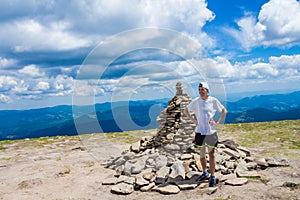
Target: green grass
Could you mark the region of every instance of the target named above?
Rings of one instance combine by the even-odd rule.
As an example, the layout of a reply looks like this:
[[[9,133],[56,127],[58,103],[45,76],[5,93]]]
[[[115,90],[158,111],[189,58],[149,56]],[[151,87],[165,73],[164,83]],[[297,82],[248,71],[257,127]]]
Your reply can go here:
[[[284,121],[263,122],[255,123],[246,123],[228,124],[224,124],[219,131],[219,136],[220,140],[225,139],[231,139],[241,145],[250,148],[258,148],[263,147],[268,153],[276,152],[280,152],[284,149],[283,153],[289,156],[294,157],[300,156],[294,152],[288,152],[288,150],[296,150],[300,149],[300,120],[286,120]],[[134,131],[118,132],[95,134],[86,134],[78,136],[65,136],[45,137],[22,140],[6,140],[0,141],[0,150],[6,150],[10,144],[16,144],[17,147],[21,148],[25,146],[32,148],[37,147],[42,147],[48,144],[61,141],[77,141],[97,135],[100,137],[94,137],[94,143],[98,138],[100,142],[104,137],[112,142],[125,143],[131,144],[146,136],[152,136],[156,134],[156,129],[151,130],[138,130]]]
[[[221,136],[225,138],[231,138],[238,143],[243,146],[250,147],[260,147],[266,144],[272,144],[273,147],[277,148],[279,147],[283,149],[300,149],[300,120],[287,120],[285,121],[262,122],[256,123],[249,123],[229,124],[225,124],[222,133],[221,131]]]
[[[0,146],[0,150],[6,150],[7,148],[3,146]]]
[[[119,142],[123,142],[126,143],[131,144],[135,142],[140,140],[142,137],[146,136],[150,136],[150,132],[157,131],[155,130],[149,130],[145,131],[141,130],[138,130],[134,131],[118,132],[104,133],[104,136],[110,140]]]

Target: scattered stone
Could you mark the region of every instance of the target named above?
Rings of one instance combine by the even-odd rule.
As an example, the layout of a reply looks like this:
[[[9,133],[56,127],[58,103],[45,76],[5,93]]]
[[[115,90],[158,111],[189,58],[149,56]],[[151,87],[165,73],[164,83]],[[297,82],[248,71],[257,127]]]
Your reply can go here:
[[[160,184],[165,182],[169,175],[170,168],[166,166],[162,167],[158,172],[157,170],[155,181],[157,184]]]
[[[198,183],[194,180],[184,180],[182,181],[178,181],[174,183],[181,189],[179,190],[182,190],[193,189],[197,187],[198,185]]]
[[[150,181],[154,179],[156,175],[155,172],[150,172],[143,174],[143,178],[146,180]]]
[[[237,178],[236,174],[235,173],[233,174],[222,175],[219,179],[220,182],[223,182],[229,179],[233,179]]]
[[[137,187],[139,187],[144,186],[149,184],[149,181],[145,180],[142,176],[137,176],[136,178],[136,182],[135,183]]]
[[[87,150],[86,147],[85,147],[79,146],[81,147],[75,147],[70,150],[77,150],[86,151]]]
[[[181,181],[185,179],[185,169],[182,162],[180,161],[176,161],[171,167],[171,172],[169,176],[168,182],[170,182]]]
[[[246,164],[246,166],[248,170],[252,170],[257,168],[257,163],[255,162],[250,162]]]
[[[229,139],[222,141],[221,143],[225,145],[225,147],[229,148],[233,150],[236,150],[239,145],[233,141],[231,140],[227,140]]]
[[[300,176],[300,174],[296,173],[298,172],[293,172],[291,175],[291,177],[295,178],[299,178]]]
[[[229,149],[225,149],[223,152],[229,155],[230,156],[231,156],[236,159],[239,159],[240,158],[240,154],[237,152],[233,150]]]
[[[293,182],[284,182],[282,186],[284,187],[288,187],[293,188],[297,186],[299,184],[297,184]]]
[[[246,148],[241,146],[237,146],[237,149],[242,151],[247,155],[245,156],[250,157],[251,155],[250,151]]]
[[[159,185],[159,186],[154,189],[154,190],[159,192],[163,194],[176,194],[180,192],[180,189],[177,187],[179,186],[173,185],[167,183],[165,184]]]
[[[261,176],[256,172],[258,171],[249,171],[247,167],[243,164],[238,164],[237,168],[236,168],[235,172],[238,177],[253,178],[258,178]]]
[[[148,185],[143,186],[139,189],[143,192],[146,192],[151,190],[155,185],[155,183],[153,182]]]
[[[255,162],[259,165],[263,167],[268,167],[269,166],[266,160],[264,159],[266,158],[262,158],[258,159],[254,159]]]
[[[102,183],[102,185],[115,185],[117,183],[118,179],[119,178],[109,176],[109,177],[106,178]]]
[[[180,160],[188,160],[193,158],[193,155],[189,154],[182,154],[180,158]]]
[[[42,184],[42,180],[40,178],[36,178],[36,179],[25,180],[19,183],[18,185],[18,189],[26,189],[33,188],[35,186],[40,185]]]
[[[125,183],[119,183],[119,184],[112,186],[111,191],[112,193],[121,194],[125,195],[130,194],[134,191],[134,189],[133,185]]]
[[[225,181],[225,185],[226,184],[234,186],[240,186],[245,184],[249,181],[248,180],[247,178],[232,178],[234,179],[229,179]]]
[[[140,141],[133,143],[130,148],[131,151],[133,152],[137,152],[137,154],[140,150]]]
[[[209,195],[210,195],[216,192],[218,188],[216,187],[209,187],[205,189],[205,193]]]

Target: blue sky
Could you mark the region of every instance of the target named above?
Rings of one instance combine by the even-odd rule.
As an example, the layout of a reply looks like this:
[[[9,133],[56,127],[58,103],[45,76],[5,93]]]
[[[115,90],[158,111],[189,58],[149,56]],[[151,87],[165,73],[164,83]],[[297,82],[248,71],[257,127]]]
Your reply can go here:
[[[91,104],[97,102],[143,99],[173,98],[176,82],[181,81],[186,92],[191,96],[197,96],[197,83],[201,80],[209,82],[212,94],[229,100],[247,95],[291,92],[300,90],[300,3],[296,0],[222,0],[110,0],[77,0],[70,1],[0,0],[0,109],[25,109],[75,103],[82,104]]]

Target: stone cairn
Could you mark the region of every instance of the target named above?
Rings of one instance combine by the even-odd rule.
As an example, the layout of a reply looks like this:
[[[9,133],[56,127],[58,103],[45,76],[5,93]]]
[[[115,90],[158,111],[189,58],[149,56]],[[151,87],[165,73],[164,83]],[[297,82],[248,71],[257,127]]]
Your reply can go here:
[[[105,163],[105,167],[116,170],[114,176],[108,177],[101,183],[104,185],[112,185],[111,192],[118,194],[130,194],[136,190],[145,191],[156,191],[165,194],[175,194],[180,192],[180,190],[192,189],[199,187],[204,190],[208,194],[215,192],[218,188],[208,188],[208,181],[198,182],[197,180],[202,173],[202,169],[199,155],[193,144],[195,125],[183,113],[184,108],[188,105],[191,99],[188,95],[183,92],[182,85],[180,82],[176,84],[176,94],[168,103],[167,108],[162,111],[157,119],[160,125],[155,136],[151,138],[145,137],[139,141],[131,145],[130,149],[126,150],[118,157],[112,158]],[[273,166],[288,166],[288,161],[284,158],[277,159],[271,158],[256,159],[252,157],[250,151],[231,140],[225,140],[219,143],[215,154],[217,163],[216,168],[216,175],[220,183],[236,186],[246,184],[249,178],[254,177],[259,178],[260,176],[255,169],[263,169]]]

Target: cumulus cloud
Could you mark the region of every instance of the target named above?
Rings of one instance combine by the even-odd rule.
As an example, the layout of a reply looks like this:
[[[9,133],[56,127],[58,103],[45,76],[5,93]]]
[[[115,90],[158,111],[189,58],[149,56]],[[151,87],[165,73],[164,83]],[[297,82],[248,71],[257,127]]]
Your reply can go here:
[[[50,86],[48,82],[41,81],[37,83],[37,85],[32,89],[35,90],[47,90],[51,87]]]
[[[220,73],[220,76],[226,81],[242,81],[251,79],[256,80],[268,81],[273,80],[280,78],[287,80],[292,77],[300,77],[300,55],[292,55],[290,56],[284,55],[277,57],[273,56],[269,58],[269,62],[253,61],[241,62],[237,62],[232,64],[225,58],[219,58],[215,60],[211,60]]]
[[[300,14],[300,5],[299,1],[295,0],[271,0],[263,5],[261,9],[257,18],[250,13],[246,12],[245,16],[237,21],[239,29],[227,28],[225,30],[241,43],[244,49],[249,50],[254,47],[260,46],[262,45],[266,47],[274,46],[279,47],[289,47],[293,45],[300,45],[300,26],[299,22]]]
[[[8,68],[12,66],[16,65],[17,61],[14,59],[9,59],[0,57],[0,68]]]
[[[0,76],[0,91],[4,91],[9,90],[13,87],[18,84],[17,81],[17,79],[11,76]]]
[[[24,5],[23,1],[14,1],[14,5],[10,2],[2,3],[1,10],[3,11],[1,15],[6,21],[0,21],[1,27],[0,36],[3,40],[1,46],[7,49],[12,49],[18,52],[47,50],[48,51],[57,51],[70,50],[83,47],[94,46],[107,37],[131,29],[149,27],[158,27],[172,29],[185,32],[196,37],[202,41],[206,41],[205,46],[214,45],[214,41],[205,33],[201,31],[202,27],[209,21],[213,20],[215,16],[207,7],[205,0],[168,0],[162,1],[154,0],[116,0],[114,1],[98,0],[92,1],[72,1],[67,3],[63,1],[43,2],[29,1],[24,7],[27,9],[17,9],[20,5]]]
[[[9,96],[2,94],[0,94],[0,102],[7,104],[7,103],[11,103],[12,101],[12,100]]]
[[[40,70],[36,65],[32,64],[32,65],[25,66],[21,69],[18,70],[18,72],[24,75],[26,75],[34,77],[40,77],[45,75],[45,73],[40,71]]]
[[[12,49],[16,52],[37,51],[44,50],[51,51],[59,51],[70,50],[83,47],[88,47],[91,43],[91,41],[73,33],[68,30],[69,23],[62,21],[56,22],[52,22],[49,24],[43,24],[35,19],[23,19],[10,23],[1,24],[3,28],[0,31],[0,36],[4,41],[1,46],[8,47]]]

